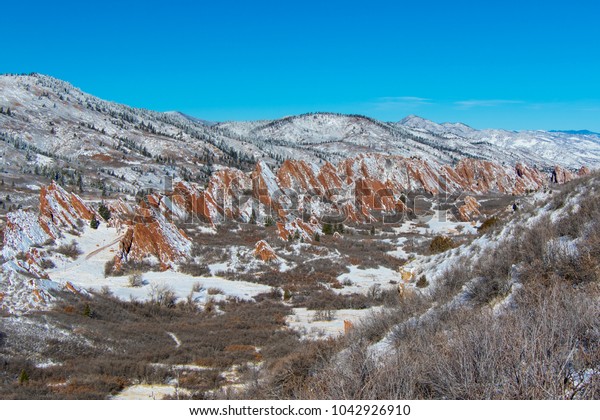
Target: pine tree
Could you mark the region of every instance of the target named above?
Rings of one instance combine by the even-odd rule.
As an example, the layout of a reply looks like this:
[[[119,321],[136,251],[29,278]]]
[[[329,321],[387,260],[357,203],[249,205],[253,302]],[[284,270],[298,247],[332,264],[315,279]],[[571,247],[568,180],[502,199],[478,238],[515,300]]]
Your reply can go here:
[[[90,227],[93,229],[97,229],[99,227],[100,223],[94,216],[90,222]]]
[[[334,231],[333,228],[333,226],[329,223],[324,223],[322,230],[323,234],[328,235],[332,235]]]
[[[18,381],[19,379],[19,384],[23,385],[24,384],[29,381],[29,376],[25,369],[22,369],[19,376]]]
[[[111,213],[104,203],[101,203],[98,209],[98,212],[106,222],[107,221],[111,218]]]

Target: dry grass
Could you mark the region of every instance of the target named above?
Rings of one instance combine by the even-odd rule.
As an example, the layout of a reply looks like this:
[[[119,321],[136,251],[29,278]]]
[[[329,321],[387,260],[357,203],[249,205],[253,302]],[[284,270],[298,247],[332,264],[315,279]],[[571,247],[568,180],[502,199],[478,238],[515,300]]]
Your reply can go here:
[[[551,207],[564,210],[560,218],[541,217],[536,223],[519,227],[512,238],[500,241],[495,249],[480,254],[473,263],[464,257],[446,270],[428,294],[415,293],[404,296],[394,310],[382,313],[356,327],[349,336],[329,345],[329,351],[311,352],[304,346],[282,364],[273,367],[267,383],[252,390],[254,397],[346,399],[600,399],[600,212],[600,195],[597,184],[588,191],[573,209],[570,195],[588,181],[580,181],[554,197]],[[391,332],[394,340],[393,347],[381,358],[372,358],[369,346]],[[523,286],[512,294],[512,305],[500,312],[490,311],[490,305],[507,295],[514,280]],[[459,306],[446,305],[465,285],[471,304]]]
[[[230,366],[256,360],[254,352],[231,350],[245,348],[261,348],[261,358],[269,362],[285,356],[297,348],[298,340],[295,334],[282,328],[290,309],[276,302],[255,303],[232,300],[219,304],[222,315],[215,316],[208,312],[192,311],[184,304],[171,305],[157,304],[161,300],[158,296],[153,303],[123,302],[106,295],[98,294],[91,299],[64,294],[65,305],[47,313],[31,316],[35,322],[59,326],[66,331],[72,331],[76,325],[76,333],[71,339],[57,338],[41,343],[35,338],[13,342],[12,333],[0,342],[2,353],[0,357],[0,396],[10,399],[61,399],[103,399],[135,381],[154,383],[163,383],[174,376],[171,368],[152,364],[197,364],[215,368],[210,371],[186,375],[186,387],[197,392],[196,397],[202,397],[202,393],[221,385],[220,372]],[[26,359],[13,355],[17,349],[21,352],[36,351],[41,358],[63,363],[63,365],[44,369],[36,367]],[[24,368],[30,379],[26,385],[17,387],[18,377]],[[177,347],[167,331],[175,334],[181,341],[181,346]],[[86,304],[91,308],[92,317],[83,316]],[[67,381],[68,386],[50,386]]]

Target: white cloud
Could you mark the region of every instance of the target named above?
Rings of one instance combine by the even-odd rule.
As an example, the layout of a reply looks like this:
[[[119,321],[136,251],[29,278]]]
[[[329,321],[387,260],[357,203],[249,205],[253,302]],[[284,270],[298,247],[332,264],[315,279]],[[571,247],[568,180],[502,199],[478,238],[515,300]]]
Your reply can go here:
[[[378,111],[401,110],[412,108],[420,106],[432,104],[432,100],[428,98],[419,97],[413,96],[393,96],[388,97],[381,97],[376,99],[372,104],[373,108]]]
[[[468,109],[478,107],[495,107],[499,106],[508,105],[522,104],[525,102],[518,100],[491,99],[485,100],[466,100],[454,102],[454,106],[455,105],[462,109]]]

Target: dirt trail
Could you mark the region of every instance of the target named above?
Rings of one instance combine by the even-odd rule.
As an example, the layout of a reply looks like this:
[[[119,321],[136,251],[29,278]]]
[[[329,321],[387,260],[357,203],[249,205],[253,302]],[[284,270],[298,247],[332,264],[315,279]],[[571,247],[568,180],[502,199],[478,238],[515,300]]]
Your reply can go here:
[[[116,244],[123,238],[123,235],[122,235],[117,238],[117,239],[110,243],[91,252],[84,258],[87,260],[96,255],[107,248]]]

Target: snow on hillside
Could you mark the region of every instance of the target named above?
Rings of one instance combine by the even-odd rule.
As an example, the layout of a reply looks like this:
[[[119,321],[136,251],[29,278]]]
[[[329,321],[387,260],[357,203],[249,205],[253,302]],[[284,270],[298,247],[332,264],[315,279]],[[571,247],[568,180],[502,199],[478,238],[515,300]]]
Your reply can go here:
[[[106,288],[120,299],[146,301],[151,299],[153,292],[160,287],[168,287],[173,291],[178,299],[185,299],[192,291],[196,283],[200,283],[201,287],[193,293],[193,300],[201,305],[211,298],[218,300],[228,297],[235,297],[247,300],[260,293],[265,293],[269,291],[270,287],[254,283],[228,280],[218,276],[197,277],[173,271],[143,273],[143,284],[139,287],[132,287],[129,283],[129,276],[111,277],[105,277],[104,272],[105,264],[113,259],[117,250],[122,234],[116,229],[103,224],[96,230],[86,227],[82,236],[76,237],[66,234],[66,240],[76,240],[82,253],[76,260],[67,259],[55,260],[56,267],[47,272],[56,283],[63,284],[70,283],[80,288],[99,291]],[[220,290],[224,293],[211,296],[207,291],[211,288]]]
[[[164,113],[130,107],[103,100],[85,93],[66,82],[34,73],[28,76],[0,75],[0,107],[5,111],[0,114],[0,161],[6,169],[8,178],[17,179],[25,173],[24,185],[33,185],[58,173],[73,185],[107,191],[124,191],[132,196],[143,188],[161,189],[166,187],[165,177],[205,182],[216,165],[251,169],[258,160],[276,166],[288,158],[319,164],[329,161],[335,164],[347,158],[369,153],[421,158],[432,164],[454,164],[462,158],[484,159],[510,166],[520,162],[546,170],[558,164],[572,170],[585,166],[596,168],[600,166],[600,137],[593,133],[487,130],[477,130],[460,123],[435,123],[416,116],[410,116],[397,123],[379,121],[364,116],[327,113],[314,113],[263,121],[212,123],[177,112]]]
[[[524,162],[546,168],[550,162],[574,169],[583,166],[598,168],[600,156],[600,136],[590,132],[583,132],[579,134],[555,131],[513,131],[497,129],[477,130],[460,123],[446,123],[440,124],[412,115],[398,122],[397,125],[419,131],[425,136],[433,136],[432,140],[439,143],[441,147],[445,145],[451,145],[491,160],[503,162]]]

